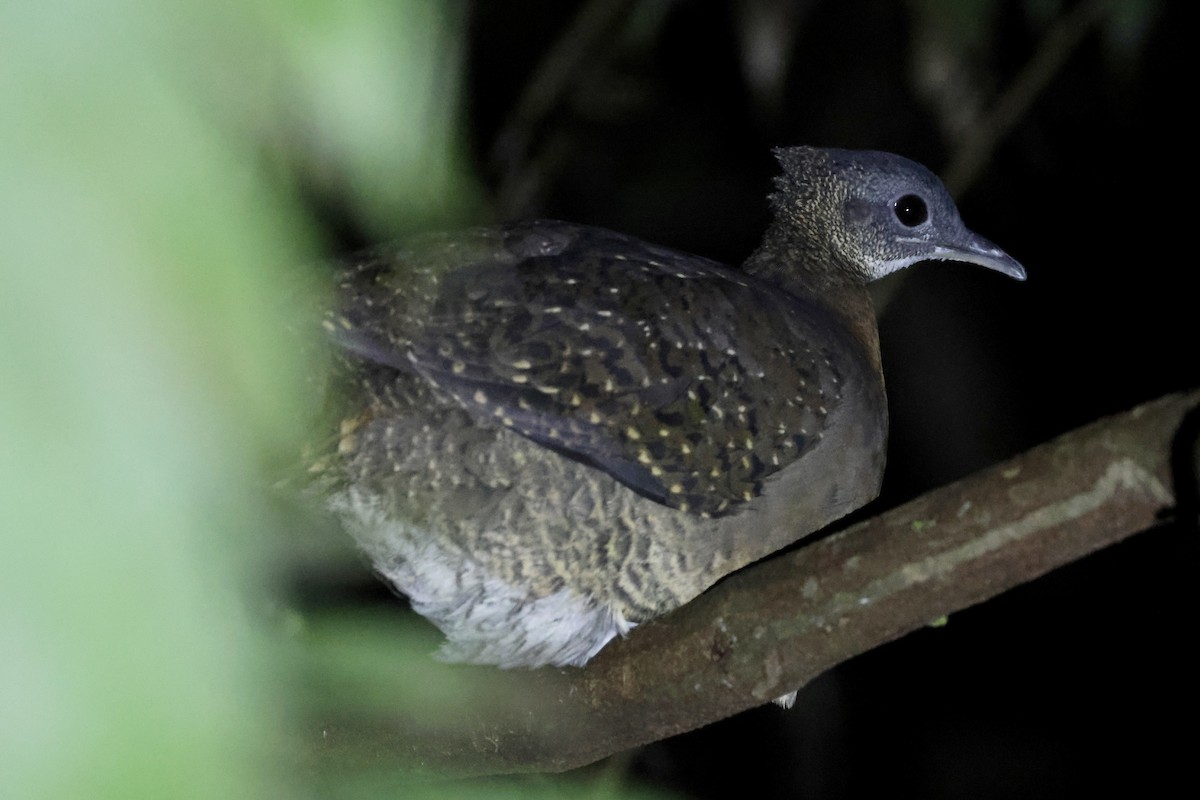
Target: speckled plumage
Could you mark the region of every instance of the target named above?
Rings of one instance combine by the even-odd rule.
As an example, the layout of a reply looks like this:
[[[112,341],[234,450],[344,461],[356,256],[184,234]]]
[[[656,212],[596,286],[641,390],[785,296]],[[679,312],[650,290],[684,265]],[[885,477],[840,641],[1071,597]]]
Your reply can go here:
[[[928,257],[972,261],[1023,278],[1017,263],[963,227],[951,200],[934,176],[911,162],[888,154],[796,148],[778,151],[784,170],[772,199],[776,221],[742,271],[593,227],[541,221],[425,238],[404,248],[379,249],[349,260],[338,274],[337,304],[325,324],[342,355],[343,419],[336,447],[318,461],[327,498],[378,570],[448,635],[442,655],[451,660],[518,666],[584,663],[615,635],[686,602],[724,575],[824,526],[873,498],[879,489],[886,436],[886,402],[866,281]]]

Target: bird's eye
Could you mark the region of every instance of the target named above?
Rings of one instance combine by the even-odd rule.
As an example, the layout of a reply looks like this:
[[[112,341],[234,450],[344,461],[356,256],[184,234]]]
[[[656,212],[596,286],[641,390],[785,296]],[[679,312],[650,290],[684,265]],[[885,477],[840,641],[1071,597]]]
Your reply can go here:
[[[923,199],[917,195],[907,194],[895,201],[894,206],[895,215],[900,222],[907,227],[915,227],[925,222],[928,218],[928,209]]]

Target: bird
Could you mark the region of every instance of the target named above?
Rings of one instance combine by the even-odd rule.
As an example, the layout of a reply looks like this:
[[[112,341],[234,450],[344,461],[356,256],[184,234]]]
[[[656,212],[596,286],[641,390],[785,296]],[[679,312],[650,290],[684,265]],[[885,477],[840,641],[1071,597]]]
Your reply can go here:
[[[966,228],[946,187],[929,169],[893,153],[797,146],[774,150],[780,169],[768,198],[772,218],[760,244],[739,268],[597,227],[545,219],[427,235],[354,253],[338,262],[323,326],[334,358],[335,407],[325,448],[312,460],[322,497],[380,576],[444,633],[439,659],[504,667],[583,666],[613,639],[688,602],[726,575],[794,543],[876,498],[884,471],[888,424],[887,401],[870,282],[918,262],[940,260],[974,264],[1024,281],[1021,263]]]

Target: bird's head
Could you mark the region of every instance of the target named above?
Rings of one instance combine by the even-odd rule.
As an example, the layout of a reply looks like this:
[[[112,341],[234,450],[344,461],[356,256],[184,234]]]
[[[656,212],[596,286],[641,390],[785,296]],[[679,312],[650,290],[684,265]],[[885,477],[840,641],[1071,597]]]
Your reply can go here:
[[[966,228],[946,187],[931,171],[913,161],[891,153],[805,147],[776,148],[775,154],[784,170],[775,180],[776,191],[771,197],[777,234],[807,253],[828,259],[834,267],[850,271],[866,283],[920,261],[947,260],[976,264],[1024,281],[1026,272],[1018,262],[988,240]]]

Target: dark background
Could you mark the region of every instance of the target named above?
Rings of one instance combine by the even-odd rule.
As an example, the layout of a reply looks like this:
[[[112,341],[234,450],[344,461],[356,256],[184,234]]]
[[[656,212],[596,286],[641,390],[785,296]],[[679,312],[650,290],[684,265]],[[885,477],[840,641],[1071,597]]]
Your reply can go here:
[[[1013,2],[573,2],[523,0],[468,3],[466,85],[467,150],[488,202],[480,221],[549,217],[603,226],[735,264],[751,252],[767,223],[766,194],[776,169],[769,148],[798,143],[899,151],[947,177],[966,223],[1023,262],[1030,278],[1023,284],[963,264],[923,264],[884,281],[877,298],[893,426],[883,496],[862,513],[880,511],[1107,414],[1200,383],[1196,330],[1192,126],[1183,122],[1185,48],[1193,43],[1185,4]],[[1196,528],[1167,517],[1161,527],[843,665],[804,689],[791,712],[767,706],[621,757],[632,779],[692,797],[1056,797],[1155,790],[1195,784],[1198,657],[1194,656]],[[343,239],[355,244],[354,220],[341,220]],[[977,168],[961,167],[968,152],[982,152]]]

